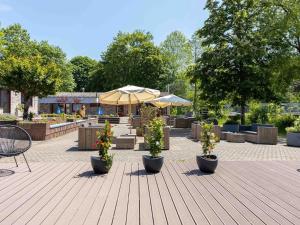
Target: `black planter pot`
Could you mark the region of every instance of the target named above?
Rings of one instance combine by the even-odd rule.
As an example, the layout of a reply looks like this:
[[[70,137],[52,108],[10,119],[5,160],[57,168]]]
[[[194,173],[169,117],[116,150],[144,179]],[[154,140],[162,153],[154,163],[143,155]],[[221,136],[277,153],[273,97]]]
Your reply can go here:
[[[94,171],[95,174],[103,174],[108,173],[111,167],[112,166],[107,166],[107,162],[103,160],[99,157],[95,156],[91,156],[91,161],[92,167]]]
[[[144,167],[146,171],[146,172],[151,173],[156,173],[160,172],[161,169],[163,165],[164,159],[165,158],[161,156],[154,158],[150,157],[152,156],[144,155],[143,157],[143,161]]]
[[[214,173],[216,168],[217,168],[218,163],[218,159],[217,156],[213,155],[210,155],[209,158],[206,156],[201,155],[196,157],[198,166],[201,171],[207,173]]]

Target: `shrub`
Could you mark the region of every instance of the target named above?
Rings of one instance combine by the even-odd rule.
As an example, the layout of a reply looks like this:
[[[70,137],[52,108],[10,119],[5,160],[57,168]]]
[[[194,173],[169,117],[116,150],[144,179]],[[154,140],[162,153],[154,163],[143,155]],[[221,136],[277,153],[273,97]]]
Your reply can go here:
[[[250,123],[260,123],[264,124],[268,122],[268,111],[269,113],[268,106],[266,105],[262,105],[261,103],[253,102],[249,104],[249,111],[247,115],[247,118]]]
[[[17,119],[16,116],[9,114],[0,114],[0,121],[13,121]]]
[[[223,123],[226,124],[239,124],[240,122],[240,116],[238,113],[237,115],[231,116],[227,117],[229,118]]]
[[[147,126],[150,122],[151,121],[156,117],[157,113],[157,108],[149,106],[143,105],[142,106],[140,111],[141,113],[141,122],[142,126]]]
[[[164,142],[163,144],[164,132],[163,134],[164,121],[160,118],[154,118],[149,124],[148,126],[149,132],[146,137],[146,139],[149,144],[150,149],[150,153],[152,157],[158,157],[159,153],[160,155]]]
[[[279,133],[285,133],[287,127],[292,127],[296,118],[293,115],[289,114],[282,114],[284,115],[280,115],[275,118],[273,118],[270,122],[276,126],[277,128],[278,126]]]
[[[300,118],[299,118],[295,120],[292,127],[287,127],[286,130],[287,132],[300,133]]]
[[[106,162],[106,167],[109,168],[111,167],[113,158],[113,155],[109,155],[108,152],[111,146],[113,134],[110,123],[106,120],[104,129],[98,132],[97,133],[97,140],[96,144],[99,149],[99,154],[100,158]]]
[[[206,123],[202,123],[201,128],[201,133],[200,137],[203,153],[206,157],[208,157],[210,156],[212,152],[215,147],[217,140],[217,139],[213,131],[213,124]]]

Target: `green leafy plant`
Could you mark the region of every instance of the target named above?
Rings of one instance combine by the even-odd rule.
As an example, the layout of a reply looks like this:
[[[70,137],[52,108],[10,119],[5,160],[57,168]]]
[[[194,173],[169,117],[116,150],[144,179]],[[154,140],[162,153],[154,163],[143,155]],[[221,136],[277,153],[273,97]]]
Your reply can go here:
[[[201,128],[201,132],[200,137],[203,153],[205,157],[210,158],[212,152],[218,140],[213,131],[213,124],[206,123],[202,123]]]
[[[296,133],[300,133],[300,118],[296,119],[294,122],[294,126],[292,127],[287,127],[286,130],[288,132]]]
[[[9,114],[0,114],[0,121],[13,121],[17,119],[16,116]]]
[[[147,106],[143,104],[141,107],[141,122],[142,126],[146,126],[156,117],[157,113],[157,108],[149,106]]]
[[[152,158],[158,157],[161,152],[162,148],[164,143],[163,144],[164,132],[163,134],[164,121],[160,118],[153,118],[155,119],[151,120],[148,126],[149,131],[146,137],[146,140],[149,144],[151,157],[154,157]]]

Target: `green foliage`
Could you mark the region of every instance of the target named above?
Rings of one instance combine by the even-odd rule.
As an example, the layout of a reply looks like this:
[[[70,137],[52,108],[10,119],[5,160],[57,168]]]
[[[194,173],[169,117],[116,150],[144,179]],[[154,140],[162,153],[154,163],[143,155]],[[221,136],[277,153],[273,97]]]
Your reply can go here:
[[[257,26],[260,21],[260,1],[256,0],[250,1],[233,1],[225,0],[221,2],[213,0],[207,2],[206,8],[210,14],[203,28],[199,30],[198,34],[203,40],[203,45],[205,49],[198,64],[198,76],[200,80],[200,88],[202,97],[211,103],[216,104],[222,100],[229,99],[233,105],[241,105],[242,123],[244,123],[244,113],[247,102],[253,99],[264,100],[268,100],[277,99],[276,91],[274,89],[272,75],[268,70],[271,60],[273,56],[271,51],[268,51],[267,42]]]
[[[293,115],[289,114],[283,114],[279,116],[278,116],[269,122],[271,123],[278,127],[278,130],[280,134],[284,134],[286,130],[287,127],[289,127],[293,126],[293,124],[296,118]]]
[[[9,114],[0,114],[0,121],[15,121],[17,119],[16,116]]]
[[[155,107],[150,106],[146,106],[144,103],[141,107],[140,111],[141,115],[141,122],[142,126],[148,126],[151,121],[157,116],[157,108]]]
[[[215,135],[213,131],[213,124],[206,123],[202,123],[201,126],[201,132],[200,137],[203,153],[206,156],[212,155],[211,154],[215,147],[217,140]]]
[[[110,149],[112,141],[113,134],[110,123],[106,120],[104,129],[97,132],[97,140],[96,144],[99,149],[99,154],[100,158],[106,162],[106,167],[110,168],[112,164],[113,159],[113,155],[109,155],[108,150]]]
[[[56,91],[73,91],[74,83],[71,72],[71,67],[68,65],[66,57],[60,48],[49,45],[46,41],[39,42],[31,40],[28,32],[19,25],[15,24],[1,30],[3,34],[1,41],[3,42],[4,54],[0,63],[0,85],[14,91],[21,92],[24,96],[25,102],[23,116],[27,120],[30,98],[34,96],[43,97],[50,94],[55,94]]]
[[[94,60],[86,56],[76,56],[70,60],[70,62],[72,65],[72,72],[76,85],[75,91],[78,91],[87,90],[87,88],[89,81],[90,77],[90,73],[94,70],[97,64],[98,63]]]
[[[294,127],[287,127],[286,130],[287,132],[300,133],[300,118],[299,118],[295,120],[293,126]]]
[[[164,121],[160,118],[153,118],[155,119],[151,120],[148,126],[149,131],[146,137],[147,143],[149,143],[150,149],[150,153],[152,157],[158,157],[161,152],[162,148],[164,143],[163,144],[164,132],[163,134]]]
[[[191,44],[182,32],[175,31],[167,36],[166,40],[161,43],[160,47],[168,60],[167,69],[167,82],[169,90],[168,91],[177,95],[180,95],[179,91],[183,89],[177,88],[178,84],[185,85],[185,80],[188,81],[186,78],[181,75],[186,69],[188,65],[192,63],[192,49]]]
[[[240,115],[235,115],[233,116],[228,116],[227,120],[223,123],[225,124],[240,124]]]
[[[269,121],[268,114],[269,112],[268,107],[267,105],[263,105],[260,103],[255,102],[251,102],[249,105],[249,111],[247,117],[250,123],[258,123],[265,124]]]
[[[91,82],[100,81],[97,83],[103,91],[106,91],[121,87],[129,84],[134,85],[160,89],[165,86],[166,64],[166,58],[161,52],[159,48],[154,45],[152,35],[149,33],[145,33],[140,31],[136,31],[132,33],[125,33],[119,32],[107,49],[102,55],[102,59],[96,67],[96,69],[92,74]],[[88,85],[88,89],[91,90],[96,87],[92,84]]]

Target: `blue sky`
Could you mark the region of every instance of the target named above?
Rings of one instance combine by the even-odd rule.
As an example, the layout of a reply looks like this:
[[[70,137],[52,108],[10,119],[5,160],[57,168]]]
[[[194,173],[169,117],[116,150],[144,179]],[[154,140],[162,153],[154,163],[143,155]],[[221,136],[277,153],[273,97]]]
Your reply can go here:
[[[204,21],[207,17],[207,13],[203,10],[206,0],[0,0],[0,22],[2,27],[15,23],[19,23],[28,30],[32,38],[38,40],[48,40],[50,44],[59,45],[67,54],[68,58],[78,55],[86,55],[98,60],[102,51],[104,51],[111,42],[118,31],[131,32],[137,29],[151,32],[153,34],[155,43],[158,44],[165,39],[168,34],[175,30],[181,31],[189,38],[196,30],[202,26]]]

